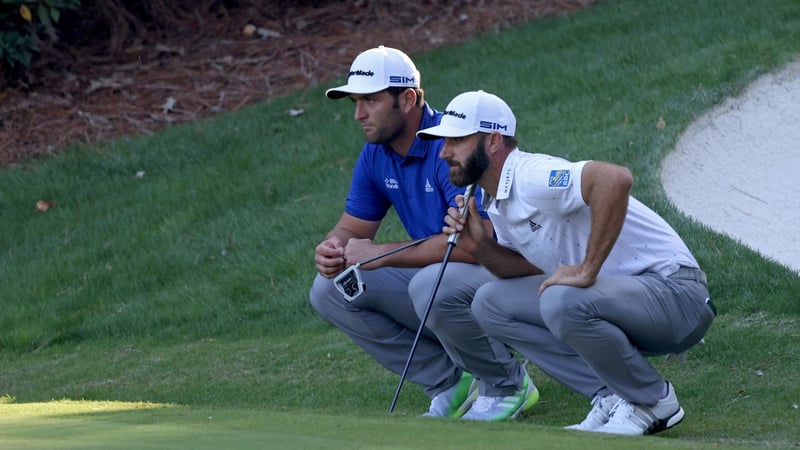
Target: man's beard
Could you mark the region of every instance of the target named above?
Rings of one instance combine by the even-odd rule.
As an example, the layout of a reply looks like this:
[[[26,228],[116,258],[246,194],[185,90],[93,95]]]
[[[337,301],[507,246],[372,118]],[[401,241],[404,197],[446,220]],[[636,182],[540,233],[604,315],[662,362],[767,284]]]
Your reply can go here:
[[[405,131],[407,126],[403,120],[400,111],[399,102],[397,97],[395,96],[390,118],[389,116],[383,121],[384,125],[376,128],[375,135],[372,137],[366,137],[367,143],[379,145],[387,145],[391,146]]]
[[[457,166],[450,167],[450,180],[453,185],[461,187],[477,183],[489,166],[489,159],[485,147],[483,139],[479,139],[475,149],[466,162],[465,167]]]
[[[376,129],[376,134],[372,137],[366,136],[365,140],[371,144],[380,145],[390,145],[396,141],[404,132],[404,127],[394,127],[392,128],[382,128]]]

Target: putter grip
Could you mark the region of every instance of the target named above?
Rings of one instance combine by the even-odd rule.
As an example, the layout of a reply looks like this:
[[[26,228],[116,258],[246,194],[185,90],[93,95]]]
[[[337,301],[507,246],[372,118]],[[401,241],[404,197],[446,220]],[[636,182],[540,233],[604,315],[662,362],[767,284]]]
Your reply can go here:
[[[471,184],[466,187],[464,194],[463,201],[463,205],[460,211],[461,215],[466,218],[468,214],[469,208],[469,201],[472,196],[474,189],[474,184]],[[448,239],[448,244],[456,245],[461,232],[456,232],[458,233],[451,234]]]

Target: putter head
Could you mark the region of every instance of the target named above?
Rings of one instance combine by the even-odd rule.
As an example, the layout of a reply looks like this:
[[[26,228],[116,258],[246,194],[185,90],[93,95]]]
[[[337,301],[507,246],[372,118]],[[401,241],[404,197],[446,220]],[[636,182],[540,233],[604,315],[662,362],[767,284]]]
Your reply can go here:
[[[334,282],[336,288],[343,294],[344,298],[347,302],[352,302],[362,294],[366,290],[366,286],[362,279],[357,265],[353,265],[348,268],[335,277]]]

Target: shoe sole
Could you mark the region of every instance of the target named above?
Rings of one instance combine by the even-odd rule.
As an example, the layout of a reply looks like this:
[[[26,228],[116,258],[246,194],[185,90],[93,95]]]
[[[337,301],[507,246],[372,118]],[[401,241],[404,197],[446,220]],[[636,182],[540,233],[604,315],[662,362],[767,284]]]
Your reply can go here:
[[[682,422],[685,416],[685,413],[682,407],[679,407],[678,411],[674,414],[666,419],[662,419],[658,420],[649,428],[645,434],[654,434],[666,430],[675,426]]]

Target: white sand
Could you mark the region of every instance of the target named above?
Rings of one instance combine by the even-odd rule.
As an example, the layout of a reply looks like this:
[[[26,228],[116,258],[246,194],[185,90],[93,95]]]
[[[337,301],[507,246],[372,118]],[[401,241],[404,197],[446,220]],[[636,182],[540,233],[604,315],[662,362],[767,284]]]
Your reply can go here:
[[[738,97],[728,100],[693,123],[680,139],[675,150],[664,159],[661,173],[662,183],[669,198],[681,211],[705,225],[729,236],[769,258],[800,273],[800,60],[777,72],[759,78]]]

